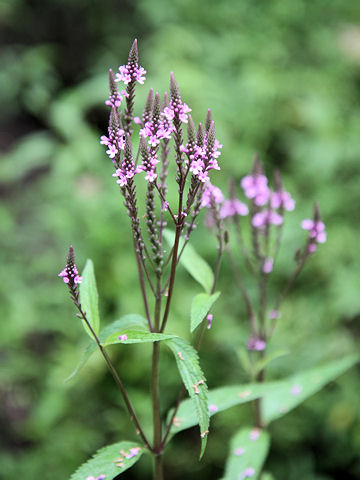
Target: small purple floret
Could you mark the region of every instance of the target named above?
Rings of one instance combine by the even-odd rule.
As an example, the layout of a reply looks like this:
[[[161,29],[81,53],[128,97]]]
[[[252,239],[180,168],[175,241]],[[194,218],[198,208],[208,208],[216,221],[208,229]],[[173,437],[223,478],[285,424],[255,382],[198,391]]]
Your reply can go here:
[[[255,335],[251,336],[247,343],[247,346],[248,350],[255,351],[261,351],[265,350],[266,346],[266,342],[259,337]]]

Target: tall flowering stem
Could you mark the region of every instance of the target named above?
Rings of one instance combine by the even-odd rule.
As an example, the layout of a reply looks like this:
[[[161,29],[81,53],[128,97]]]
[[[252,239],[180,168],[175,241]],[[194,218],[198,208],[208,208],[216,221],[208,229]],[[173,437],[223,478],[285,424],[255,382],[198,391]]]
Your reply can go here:
[[[237,241],[240,245],[241,263],[237,259],[232,250],[230,241],[227,250],[236,281],[243,300],[249,323],[249,337],[246,344],[251,367],[248,372],[252,381],[264,382],[265,378],[265,369],[257,367],[259,360],[264,360],[266,353],[267,343],[273,334],[276,322],[280,315],[280,309],[285,298],[293,286],[296,279],[319,244],[326,241],[325,227],[320,217],[319,206],[315,204],[313,219],[307,219],[302,222],[302,228],[308,231],[308,237],[304,247],[297,250],[295,267],[284,286],[278,299],[272,308],[269,307],[273,301],[269,294],[268,284],[274,268],[281,242],[284,220],[286,212],[294,210],[295,202],[289,193],[285,191],[280,174],[277,170],[274,175],[274,188],[272,189],[259,158],[255,156],[251,172],[242,178],[240,184],[248,205],[236,197],[234,181],[230,185],[230,198],[226,199],[210,185],[206,187],[203,197],[203,206],[210,207],[210,192],[218,205],[220,217],[227,222],[232,221]],[[247,283],[243,270],[243,265],[247,266],[248,273],[253,277],[257,286],[257,304],[248,291]],[[254,400],[255,425],[259,427],[263,426],[261,399]],[[216,218],[211,208],[207,217],[207,225],[213,229],[216,225]],[[249,247],[245,243],[245,238],[242,234],[244,228],[250,229],[251,239]],[[203,134],[201,129],[198,135],[198,146],[203,143]],[[249,220],[248,225],[244,225],[244,218],[248,216]],[[212,122],[208,121],[207,126]]]
[[[109,121],[108,136],[101,136],[101,143],[105,145],[115,170],[114,176],[121,192],[130,221],[144,305],[150,332],[163,333],[168,323],[175,286],[176,273],[181,255],[196,225],[202,202],[202,196],[211,171],[220,169],[217,162],[221,146],[215,136],[215,128],[210,110],[207,114],[204,128],[200,125],[196,128],[189,114],[191,110],[183,101],[174,74],[170,74],[170,96],[165,92],[161,103],[159,94],[150,88],[141,117],[134,117],[136,85],[144,83],[146,72],[139,64],[137,43],[135,39],[130,51],[127,64],[120,67],[115,77],[111,69],[109,75],[110,95],[106,103],[111,109]],[[161,342],[153,342],[151,377],[151,389],[153,424],[153,440],[151,450],[154,456],[154,479],[163,479],[162,456],[171,424],[163,436],[160,403],[159,371]],[[177,201],[171,204],[168,199],[168,177],[175,168],[178,191]],[[164,229],[168,224],[174,228],[174,240],[168,255],[164,260]],[[140,202],[136,186],[138,181],[146,181],[145,202]],[[215,269],[217,279],[223,247],[222,234],[218,239],[220,243],[218,258]],[[133,154],[136,135],[139,135],[139,148],[135,160]],[[198,348],[207,323],[203,321],[200,340],[195,344]],[[183,124],[188,124],[187,141],[184,140]],[[140,213],[138,205],[145,205],[144,214]],[[121,90],[118,86],[123,81],[126,90]],[[152,304],[155,311],[150,312]],[[180,251],[181,240],[183,245]]]

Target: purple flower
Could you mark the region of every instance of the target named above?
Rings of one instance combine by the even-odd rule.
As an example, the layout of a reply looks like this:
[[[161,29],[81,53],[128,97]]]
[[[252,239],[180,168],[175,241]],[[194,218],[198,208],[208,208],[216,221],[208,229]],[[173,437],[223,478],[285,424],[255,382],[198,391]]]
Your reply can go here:
[[[281,312],[278,310],[271,310],[269,314],[269,318],[272,319],[276,319],[281,317]]]
[[[298,384],[296,384],[292,386],[290,391],[293,396],[295,396],[299,395],[302,391],[302,386]]]
[[[252,225],[257,228],[261,228],[271,224],[278,226],[282,224],[283,219],[281,215],[280,215],[274,211],[269,209],[267,209],[262,211],[255,214],[252,220]]]
[[[262,269],[264,273],[268,274],[272,272],[273,268],[274,261],[273,258],[269,257],[265,258]]]
[[[239,478],[248,478],[253,477],[255,473],[255,469],[251,467],[247,468],[246,468],[242,474],[241,474]]]
[[[207,328],[210,329],[212,325],[213,318],[213,314],[208,314],[207,317],[208,323]]]
[[[103,474],[95,478],[94,476],[90,476],[86,477],[86,480],[101,480],[105,479],[105,475]]]
[[[265,205],[268,201],[270,197],[270,190],[268,186],[268,180],[266,176],[262,174],[258,173],[254,173],[244,177],[241,181],[241,186],[244,190],[245,196],[253,200],[256,206],[261,206]]]
[[[246,449],[242,447],[239,447],[235,449],[234,454],[234,455],[239,456],[243,455],[245,453]]]
[[[127,459],[133,458],[134,456],[138,455],[139,451],[140,453],[141,448],[139,447],[132,447],[129,452],[126,456]]]
[[[217,187],[208,182],[205,187],[205,189],[203,193],[201,205],[201,208],[205,207],[210,208],[212,205],[212,201],[216,204],[218,204],[222,202],[224,198],[222,191]]]
[[[144,85],[146,71],[143,67],[139,67],[137,63],[133,64],[129,63],[127,65],[123,65],[119,67],[119,73],[116,74],[116,82],[123,81],[126,85],[132,82],[137,82]]]
[[[261,351],[265,350],[266,346],[266,342],[259,337],[255,335],[252,335],[249,339],[247,343],[247,346],[248,350],[255,351]]]
[[[209,411],[210,413],[214,413],[218,411],[218,407],[216,405],[212,404],[210,404],[209,407]]]
[[[122,93],[121,94],[117,91],[115,91],[109,95],[109,99],[105,101],[105,105],[112,107],[119,108],[123,99],[123,96],[127,96],[128,95],[126,91],[124,90],[120,92]]]
[[[295,200],[291,197],[290,193],[281,190],[272,193],[270,203],[271,207],[275,209],[282,208],[288,211],[290,211],[294,210],[295,206]]]
[[[188,144],[184,150],[187,154],[190,161],[190,170],[200,181],[204,183],[209,181],[208,172],[213,169],[220,170],[217,160],[221,153],[219,150],[222,146],[215,137],[215,131],[214,122],[212,122],[211,126],[204,136],[202,145],[194,145]]]
[[[72,245],[71,245],[68,253],[65,268],[57,275],[63,279],[64,283],[68,284],[71,287],[76,288],[78,284],[82,283],[82,278],[79,274],[75,262],[74,251]]]
[[[110,124],[108,130],[108,137],[103,134],[100,138],[100,144],[105,145],[109,148],[106,152],[113,161],[115,163],[114,159],[120,151],[120,150],[124,150],[125,144],[124,135],[124,131],[117,125],[118,117],[114,108],[113,108],[110,120]]]
[[[120,341],[124,341],[128,339],[128,338],[126,334],[125,334],[118,336],[118,338]]]
[[[140,151],[142,159],[142,162],[140,166],[138,166],[135,172],[137,173],[142,171],[146,172],[145,179],[149,181],[149,182],[153,182],[157,177],[156,168],[157,163],[159,163],[158,157],[152,148],[148,147],[143,138],[140,138]]]
[[[325,231],[325,224],[320,220],[304,219],[301,224],[302,228],[309,231],[309,238],[310,242],[308,246],[308,250],[311,254],[317,249],[317,243],[326,243],[327,235]]]
[[[253,429],[252,429],[249,435],[249,439],[252,441],[256,441],[260,437],[261,431],[259,428],[255,428]]]
[[[222,205],[220,211],[220,216],[221,218],[225,218],[237,215],[244,216],[248,214],[249,210],[247,206],[239,200],[235,198],[227,200],[225,200]]]

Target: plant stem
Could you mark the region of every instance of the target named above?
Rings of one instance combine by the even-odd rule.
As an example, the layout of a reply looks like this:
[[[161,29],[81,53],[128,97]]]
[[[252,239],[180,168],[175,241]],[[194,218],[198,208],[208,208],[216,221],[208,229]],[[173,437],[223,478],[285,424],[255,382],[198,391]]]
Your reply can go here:
[[[153,416],[153,441],[154,463],[154,480],[163,480],[162,455],[162,425],[161,421],[160,398],[159,378],[160,360],[160,342],[154,342],[153,345],[151,383],[152,410]],[[155,325],[155,331],[158,332],[160,327],[161,305],[161,299],[160,290],[161,286],[159,277],[157,284],[157,293],[155,303],[155,313],[154,317]]]
[[[164,314],[160,330],[161,334],[164,331],[167,321],[169,313],[173,290],[175,278],[176,271],[178,250],[179,246],[179,242],[182,231],[183,224],[181,218],[179,218],[178,222],[182,222],[176,224],[175,240],[174,240],[172,260],[168,291],[167,302],[166,302]]]
[[[154,332],[154,329],[152,323],[147,299],[146,290],[143,272],[142,269],[141,261],[139,252],[137,251],[137,247],[135,238],[133,238],[134,248],[137,263],[139,278],[142,294],[144,306],[148,323],[150,332]]]
[[[134,421],[137,431],[137,432],[141,437],[145,445],[151,452],[152,450],[148,441],[145,434],[142,429],[133,407],[122,382],[106,351],[102,345],[99,339],[87,318],[85,313],[82,309],[81,305],[78,299],[78,293],[71,286],[70,288],[71,293],[73,299],[76,306],[79,311],[80,316],[86,324],[90,331],[97,344],[100,351],[103,356],[112,375],[122,394],[125,403],[130,415],[130,419]]]

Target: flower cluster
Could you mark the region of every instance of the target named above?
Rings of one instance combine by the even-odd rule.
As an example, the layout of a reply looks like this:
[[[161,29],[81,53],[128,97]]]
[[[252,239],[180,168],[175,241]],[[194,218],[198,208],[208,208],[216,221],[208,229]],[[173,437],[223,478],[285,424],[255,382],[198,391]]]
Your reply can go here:
[[[148,138],[148,142],[150,146],[154,147],[160,144],[161,139],[166,139],[171,140],[171,135],[174,130],[173,125],[169,121],[166,115],[162,112],[161,116],[161,120],[157,122],[151,120],[145,123],[144,127],[140,131],[140,136],[144,138]]]
[[[220,188],[217,187],[208,182],[205,186],[204,192],[203,192],[201,204],[201,208],[205,207],[209,208],[213,205],[211,203],[220,204],[224,201],[224,196]]]
[[[82,278],[79,274],[75,263],[74,252],[73,247],[70,245],[65,268],[57,275],[63,279],[64,283],[68,284],[71,287],[75,287],[82,282]]]
[[[309,231],[309,239],[308,250],[310,254],[316,251],[318,243],[326,243],[327,235],[325,231],[325,224],[321,220],[317,219],[312,220],[310,219],[304,219],[301,224],[302,228]]]
[[[124,149],[125,145],[124,136],[124,131],[118,127],[114,129],[110,127],[108,129],[108,136],[102,135],[100,139],[100,144],[106,145],[109,149],[105,152],[108,154],[109,158],[113,160],[113,163],[116,163],[115,158],[120,151]]]
[[[115,82],[124,82],[126,86],[127,84],[137,82],[143,85],[145,78],[146,70],[142,67],[138,65],[137,40],[135,39],[129,54],[128,63],[119,67],[119,71],[116,75]]]
[[[102,480],[106,478],[107,477],[103,474],[101,474],[101,475],[95,478],[94,476],[90,476],[86,477],[86,480]]]
[[[128,179],[131,179],[134,175],[136,171],[133,159],[132,149],[131,142],[129,134],[127,133],[124,148],[124,155],[123,160],[120,165],[118,162],[118,167],[113,175],[113,176],[118,178],[116,182],[121,186],[119,187],[124,187],[128,183]]]
[[[191,108],[187,104],[182,102],[180,94],[173,72],[171,72],[170,79],[170,88],[171,98],[169,106],[164,108],[164,115],[171,124],[171,122],[175,123],[177,122],[184,123],[188,123],[188,113],[191,112]]]

